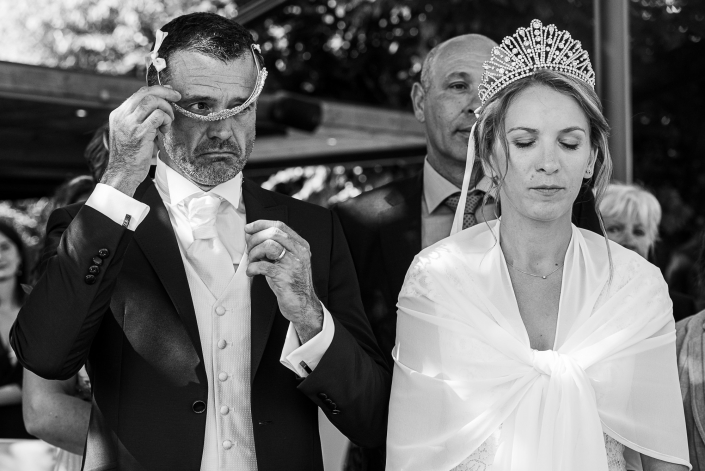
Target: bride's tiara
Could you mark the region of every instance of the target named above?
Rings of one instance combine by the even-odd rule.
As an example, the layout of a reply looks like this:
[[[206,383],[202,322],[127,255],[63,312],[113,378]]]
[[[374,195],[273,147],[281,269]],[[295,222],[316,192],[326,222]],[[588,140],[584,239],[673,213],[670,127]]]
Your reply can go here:
[[[505,37],[501,44],[493,49],[489,60],[484,63],[484,72],[482,82],[478,89],[478,94],[483,106],[493,96],[512,82],[531,75],[542,68],[563,73],[583,81],[595,89],[595,74],[591,65],[588,54],[582,47],[581,42],[573,39],[568,31],[559,31],[555,25],[544,26],[540,20],[534,19],[529,28],[519,28],[514,35]]]

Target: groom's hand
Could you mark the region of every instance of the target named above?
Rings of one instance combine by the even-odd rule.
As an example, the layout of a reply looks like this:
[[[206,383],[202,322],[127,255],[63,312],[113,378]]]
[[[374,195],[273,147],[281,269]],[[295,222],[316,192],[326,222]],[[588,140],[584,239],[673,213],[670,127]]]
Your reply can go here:
[[[110,130],[109,161],[101,182],[115,188],[129,196],[133,196],[135,189],[147,177],[158,130],[164,133],[168,132],[174,119],[174,113],[170,103],[181,99],[180,93],[170,88],[156,85],[142,88],[111,112],[109,122]]]
[[[322,330],[323,318],[322,306],[315,293],[312,280],[310,246],[303,238],[285,224],[279,221],[258,220],[245,226],[249,258],[249,264],[246,272],[248,276],[264,275],[277,298],[280,311],[294,326],[303,345]]]

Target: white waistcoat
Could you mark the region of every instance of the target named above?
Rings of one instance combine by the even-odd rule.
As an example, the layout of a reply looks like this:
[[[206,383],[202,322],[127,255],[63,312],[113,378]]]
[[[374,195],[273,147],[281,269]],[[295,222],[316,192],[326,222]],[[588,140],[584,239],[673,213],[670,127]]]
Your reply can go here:
[[[217,300],[206,287],[199,276],[182,253],[185,268],[196,315],[208,382],[207,416],[201,471],[256,471],[257,467],[251,413],[250,355],[251,337],[250,320],[251,316],[250,289],[251,278],[246,275],[247,259],[245,254],[224,294]]]

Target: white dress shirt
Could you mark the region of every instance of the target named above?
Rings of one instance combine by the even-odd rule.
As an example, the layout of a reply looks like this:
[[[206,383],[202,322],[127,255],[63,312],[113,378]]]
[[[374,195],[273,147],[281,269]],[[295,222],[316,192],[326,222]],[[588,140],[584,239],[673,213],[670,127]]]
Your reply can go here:
[[[245,236],[246,212],[242,195],[242,174],[209,190],[222,199],[216,219],[216,228],[220,239],[230,256],[236,272],[231,284],[221,298],[214,299],[183,254],[194,241],[185,206],[189,198],[205,194],[196,186],[158,159],[155,183],[168,212],[181,252],[194,304],[207,370],[209,393],[202,470],[237,469],[256,471],[256,463],[251,455],[254,451],[249,404],[250,333],[249,328],[249,279],[244,273],[247,263]],[[302,346],[294,326],[290,324],[280,360],[282,364],[301,377],[309,375],[301,365],[302,361],[313,371],[333,340],[334,326],[330,313],[322,306],[324,314],[322,331]],[[148,206],[107,185],[99,184],[85,203],[130,230],[135,230],[150,211]],[[248,398],[245,404],[231,399],[244,396]],[[228,350],[230,356],[223,356],[224,345],[234,347]],[[238,340],[229,343],[227,338]]]

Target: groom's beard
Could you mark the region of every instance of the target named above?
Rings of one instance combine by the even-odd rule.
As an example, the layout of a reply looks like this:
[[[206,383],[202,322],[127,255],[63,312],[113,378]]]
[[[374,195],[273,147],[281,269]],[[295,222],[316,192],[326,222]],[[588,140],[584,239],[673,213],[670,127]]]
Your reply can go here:
[[[164,148],[174,164],[192,181],[197,184],[207,186],[215,186],[232,179],[241,172],[248,160],[254,146],[255,136],[248,140],[244,153],[235,140],[229,139],[224,141],[216,138],[204,140],[197,145],[190,154],[187,150],[187,146],[176,138],[173,132],[164,134],[163,142]],[[216,158],[209,156],[208,152],[216,152],[223,153]]]

